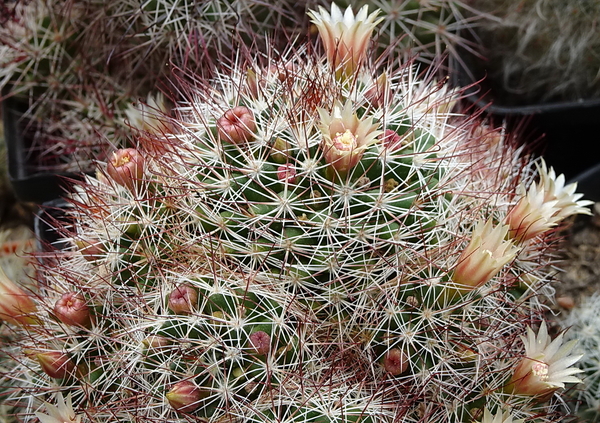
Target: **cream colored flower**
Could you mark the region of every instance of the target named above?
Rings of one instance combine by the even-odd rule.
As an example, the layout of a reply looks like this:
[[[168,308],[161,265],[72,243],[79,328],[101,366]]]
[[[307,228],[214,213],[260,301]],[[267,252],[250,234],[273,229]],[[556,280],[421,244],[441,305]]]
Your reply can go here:
[[[522,197],[510,211],[506,218],[506,222],[510,227],[510,236],[519,242],[523,242],[544,233],[554,227],[566,217],[576,214],[591,214],[587,207],[593,202],[579,199],[584,195],[575,193],[577,183],[571,183],[565,187],[565,178],[562,174],[557,177],[553,169],[547,169],[546,164],[542,161],[539,167],[540,179],[538,183],[533,183],[527,191],[522,185],[519,189]]]
[[[493,414],[485,407],[484,412],[483,419],[475,423],[522,423],[525,421],[522,419],[513,420],[512,415],[508,412],[503,412],[502,410],[498,410],[495,414]]]
[[[72,405],[71,394],[67,394],[66,400],[61,393],[56,393],[56,405],[45,402],[46,410],[49,414],[44,414],[40,412],[34,413],[41,423],[81,423],[82,415],[76,415]]]
[[[470,243],[467,247],[461,254],[453,273],[452,279],[459,290],[469,290],[482,286],[499,272],[504,265],[513,260],[519,249],[509,240],[505,240],[509,227],[502,224],[492,227],[492,221],[488,219],[487,223],[479,222],[474,229]]]
[[[317,27],[324,46],[328,60],[338,76],[348,76],[353,74],[361,65],[364,61],[373,30],[384,18],[377,19],[379,9],[368,15],[368,6],[363,6],[355,16],[350,6],[343,13],[337,5],[332,4],[331,13],[327,12],[323,7],[319,6],[319,12],[311,11],[307,12],[313,22]]]
[[[137,106],[131,105],[125,110],[125,114],[129,123],[133,127],[153,134],[159,135],[173,131],[163,115],[167,114],[169,110],[165,99],[162,93],[155,94],[148,94],[146,103],[140,102]]]
[[[361,159],[365,151],[371,144],[378,142],[378,138],[384,131],[377,130],[378,124],[370,118],[359,119],[352,109],[352,104],[349,100],[343,107],[338,103],[331,114],[323,109],[319,109],[320,120],[319,125],[323,135],[322,147],[326,161],[335,172],[340,179],[345,178],[348,173]]]
[[[546,400],[557,390],[565,387],[565,383],[581,383],[581,380],[574,375],[583,371],[573,366],[583,355],[569,355],[578,340],[570,341],[563,345],[563,334],[558,335],[553,341],[548,334],[546,325],[543,321],[537,335],[528,326],[527,337],[521,336],[525,347],[525,355],[518,364],[507,386],[507,391],[523,395],[537,396],[541,400]]]

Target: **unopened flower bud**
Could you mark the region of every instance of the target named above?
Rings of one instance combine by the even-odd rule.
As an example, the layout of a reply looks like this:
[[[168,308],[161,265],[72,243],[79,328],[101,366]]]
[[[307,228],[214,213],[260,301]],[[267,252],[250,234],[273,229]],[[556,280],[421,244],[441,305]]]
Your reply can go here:
[[[390,90],[390,86],[388,82],[387,76],[384,72],[377,79],[374,85],[365,92],[365,97],[373,106],[378,108],[382,107],[387,103],[385,102],[393,96]]]
[[[54,307],[54,314],[62,323],[73,326],[91,327],[91,316],[90,309],[87,304],[85,299],[82,294],[73,292],[67,292],[61,296],[61,297],[56,303]]]
[[[142,178],[144,174],[144,161],[140,153],[135,148],[128,148],[126,149],[121,149],[114,152],[107,166],[107,173],[115,182],[132,190]]]
[[[219,137],[224,140],[231,142],[235,144],[240,144],[248,141],[252,139],[256,130],[256,125],[254,116],[251,110],[244,106],[238,106],[227,111],[222,117],[217,120],[217,125]]]
[[[287,141],[279,137],[274,140],[271,154],[271,158],[277,163],[286,164],[289,158],[288,151],[290,147]]]
[[[200,405],[201,400],[206,397],[206,392],[203,391],[191,381],[186,380],[174,384],[166,395],[167,400],[172,407],[179,412],[188,413],[195,411]]]
[[[392,130],[386,129],[380,139],[385,148],[391,151],[395,151],[399,149],[405,145],[402,141],[402,137]]]
[[[247,91],[250,96],[254,99],[258,98],[259,88],[259,81],[258,76],[253,69],[249,68],[246,73]]]
[[[290,163],[285,165],[279,166],[277,170],[277,174],[278,180],[285,184],[295,184],[297,180],[296,174],[296,170]]]
[[[176,314],[188,314],[194,311],[198,300],[198,295],[197,291],[193,288],[187,285],[183,285],[176,288],[172,291],[169,297],[168,304],[169,309]]]
[[[167,346],[171,343],[169,339],[165,337],[156,335],[151,335],[144,339],[142,343],[147,350],[157,350],[163,348]]]
[[[409,360],[404,352],[397,348],[392,348],[385,356],[383,359],[383,366],[385,370],[394,376],[400,375],[408,369]]]
[[[75,244],[82,255],[87,261],[91,262],[96,260],[105,254],[101,241],[97,240],[92,241],[83,239],[76,239]]]
[[[36,352],[35,357],[44,372],[50,377],[58,379],[63,379],[73,374],[75,367],[75,363],[71,360],[67,354],[60,351],[43,351],[41,352]]]
[[[36,323],[38,320],[32,315],[37,312],[37,308],[31,296],[14,283],[5,275],[4,271],[0,267],[0,319],[18,325],[28,325]]]
[[[249,342],[251,349],[252,347],[253,352],[259,355],[268,355],[271,349],[271,338],[266,332],[262,331],[254,331],[249,337]]]

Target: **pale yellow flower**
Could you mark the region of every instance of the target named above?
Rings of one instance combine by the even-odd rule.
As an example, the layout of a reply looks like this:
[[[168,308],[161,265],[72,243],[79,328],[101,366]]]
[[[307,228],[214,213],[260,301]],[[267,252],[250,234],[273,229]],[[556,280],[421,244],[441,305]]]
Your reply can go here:
[[[307,12],[313,22],[317,27],[329,62],[338,76],[348,76],[353,74],[361,65],[364,61],[373,30],[384,18],[376,19],[380,11],[378,10],[370,14],[366,5],[361,8],[355,16],[350,6],[343,13],[337,5],[332,4],[331,13],[327,12],[323,7],[319,6],[319,12],[311,11]]]
[[[56,393],[56,405],[45,402],[46,410],[49,414],[44,414],[40,412],[34,413],[41,423],[81,423],[82,416],[75,413],[72,405],[71,394],[67,394],[66,400],[61,393]]]
[[[566,217],[576,214],[590,214],[589,206],[593,202],[579,199],[584,195],[575,193],[577,183],[572,183],[565,186],[565,178],[562,174],[557,177],[553,169],[547,169],[546,164],[542,161],[539,167],[540,180],[530,186],[527,191],[522,185],[519,189],[522,196],[506,217],[506,222],[510,227],[510,236],[519,242],[523,242],[542,234],[554,227]]]
[[[453,273],[452,279],[459,290],[469,290],[482,286],[499,272],[503,266],[512,260],[516,256],[518,249],[511,240],[505,240],[509,227],[502,224],[493,227],[491,219],[486,222],[478,222],[473,232],[471,240],[468,246],[461,254]]]
[[[583,355],[569,355],[577,342],[577,340],[573,340],[563,345],[563,337],[562,333],[552,340],[548,334],[546,325],[543,321],[537,335],[528,326],[527,337],[521,336],[525,349],[525,355],[518,364],[507,386],[507,391],[523,395],[535,396],[542,400],[546,400],[557,390],[565,387],[565,383],[581,383],[581,380],[574,375],[583,371],[573,366]]]
[[[503,412],[502,410],[498,410],[495,414],[493,414],[485,407],[484,412],[483,419],[475,423],[522,423],[525,421],[522,419],[513,420],[512,415],[508,412]]]
[[[367,148],[372,144],[378,142],[378,138],[384,131],[377,130],[378,124],[370,118],[359,119],[352,109],[352,104],[349,100],[343,107],[339,104],[335,106],[332,113],[319,109],[320,120],[319,126],[323,135],[322,147],[326,161],[335,172],[339,178],[344,178],[353,167],[359,162]]]
[[[133,127],[147,132],[151,134],[160,135],[171,132],[170,126],[166,121],[165,115],[169,112],[166,101],[162,93],[156,94],[148,94],[146,103],[140,102],[137,106],[129,105],[125,112],[129,124]]]

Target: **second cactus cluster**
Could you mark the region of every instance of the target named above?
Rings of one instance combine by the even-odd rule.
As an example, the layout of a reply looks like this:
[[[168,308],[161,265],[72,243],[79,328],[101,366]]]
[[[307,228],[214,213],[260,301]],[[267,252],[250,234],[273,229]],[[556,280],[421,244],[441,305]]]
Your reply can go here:
[[[345,422],[551,422],[561,418],[559,391],[578,380],[573,344],[548,331],[543,314],[556,242],[553,230],[569,215],[587,212],[587,202],[542,162],[521,153],[508,135],[454,109],[459,93],[434,80],[417,78],[412,67],[398,63],[383,71],[370,65],[368,44],[379,19],[376,12],[333,9],[309,13],[320,34],[324,52],[298,49],[277,59],[259,59],[251,66],[238,65],[203,86],[189,86],[171,116],[154,116],[163,122],[159,132],[141,131],[136,147],[118,150],[71,196],[70,221],[62,228],[73,248],[42,259],[39,295],[28,295],[6,279],[2,284],[13,300],[1,306],[0,315],[26,336],[8,349],[19,364],[9,376],[18,389],[10,400],[24,409],[24,421],[128,422],[195,421],[340,423]]]

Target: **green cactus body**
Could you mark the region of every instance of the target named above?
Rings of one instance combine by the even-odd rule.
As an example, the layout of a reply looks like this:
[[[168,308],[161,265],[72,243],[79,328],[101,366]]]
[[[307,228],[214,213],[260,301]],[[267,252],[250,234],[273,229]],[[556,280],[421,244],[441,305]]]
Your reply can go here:
[[[452,111],[457,95],[432,81],[415,80],[406,64],[389,72],[390,98],[374,107],[368,93],[377,83],[375,72],[363,67],[357,77],[337,77],[323,59],[300,49],[286,61],[252,68],[260,90],[247,89],[246,68],[236,67],[203,89],[189,88],[189,104],[182,102],[158,153],[143,136],[138,149],[144,158],[144,176],[117,184],[110,174],[87,178],[74,195],[73,213],[77,218],[72,238],[98,240],[103,252],[87,261],[79,247],[58,256],[55,265],[43,266],[45,302],[51,302],[64,291],[84,292],[96,314],[92,328],[75,331],[49,319],[33,330],[16,349],[49,347],[59,339],[78,367],[78,374],[59,386],[25,354],[15,370],[27,396],[41,397],[49,390],[72,391],[74,405],[91,421],[210,421],[331,423],[456,422],[476,420],[482,407],[495,410],[509,405],[516,415],[548,422],[557,417],[554,408],[530,396],[505,393],[517,361],[523,357],[523,336],[529,322],[543,318],[538,293],[549,280],[543,266],[552,263],[551,244],[542,237],[516,248],[506,234],[487,247],[479,264],[469,271],[476,274],[489,256],[497,261],[509,257],[489,276],[471,282],[458,259],[471,245],[476,221],[503,222],[520,197],[515,187],[532,183],[534,163],[500,135],[477,120]],[[517,296],[512,289],[525,273],[531,284]],[[35,405],[23,414],[32,422]]]

